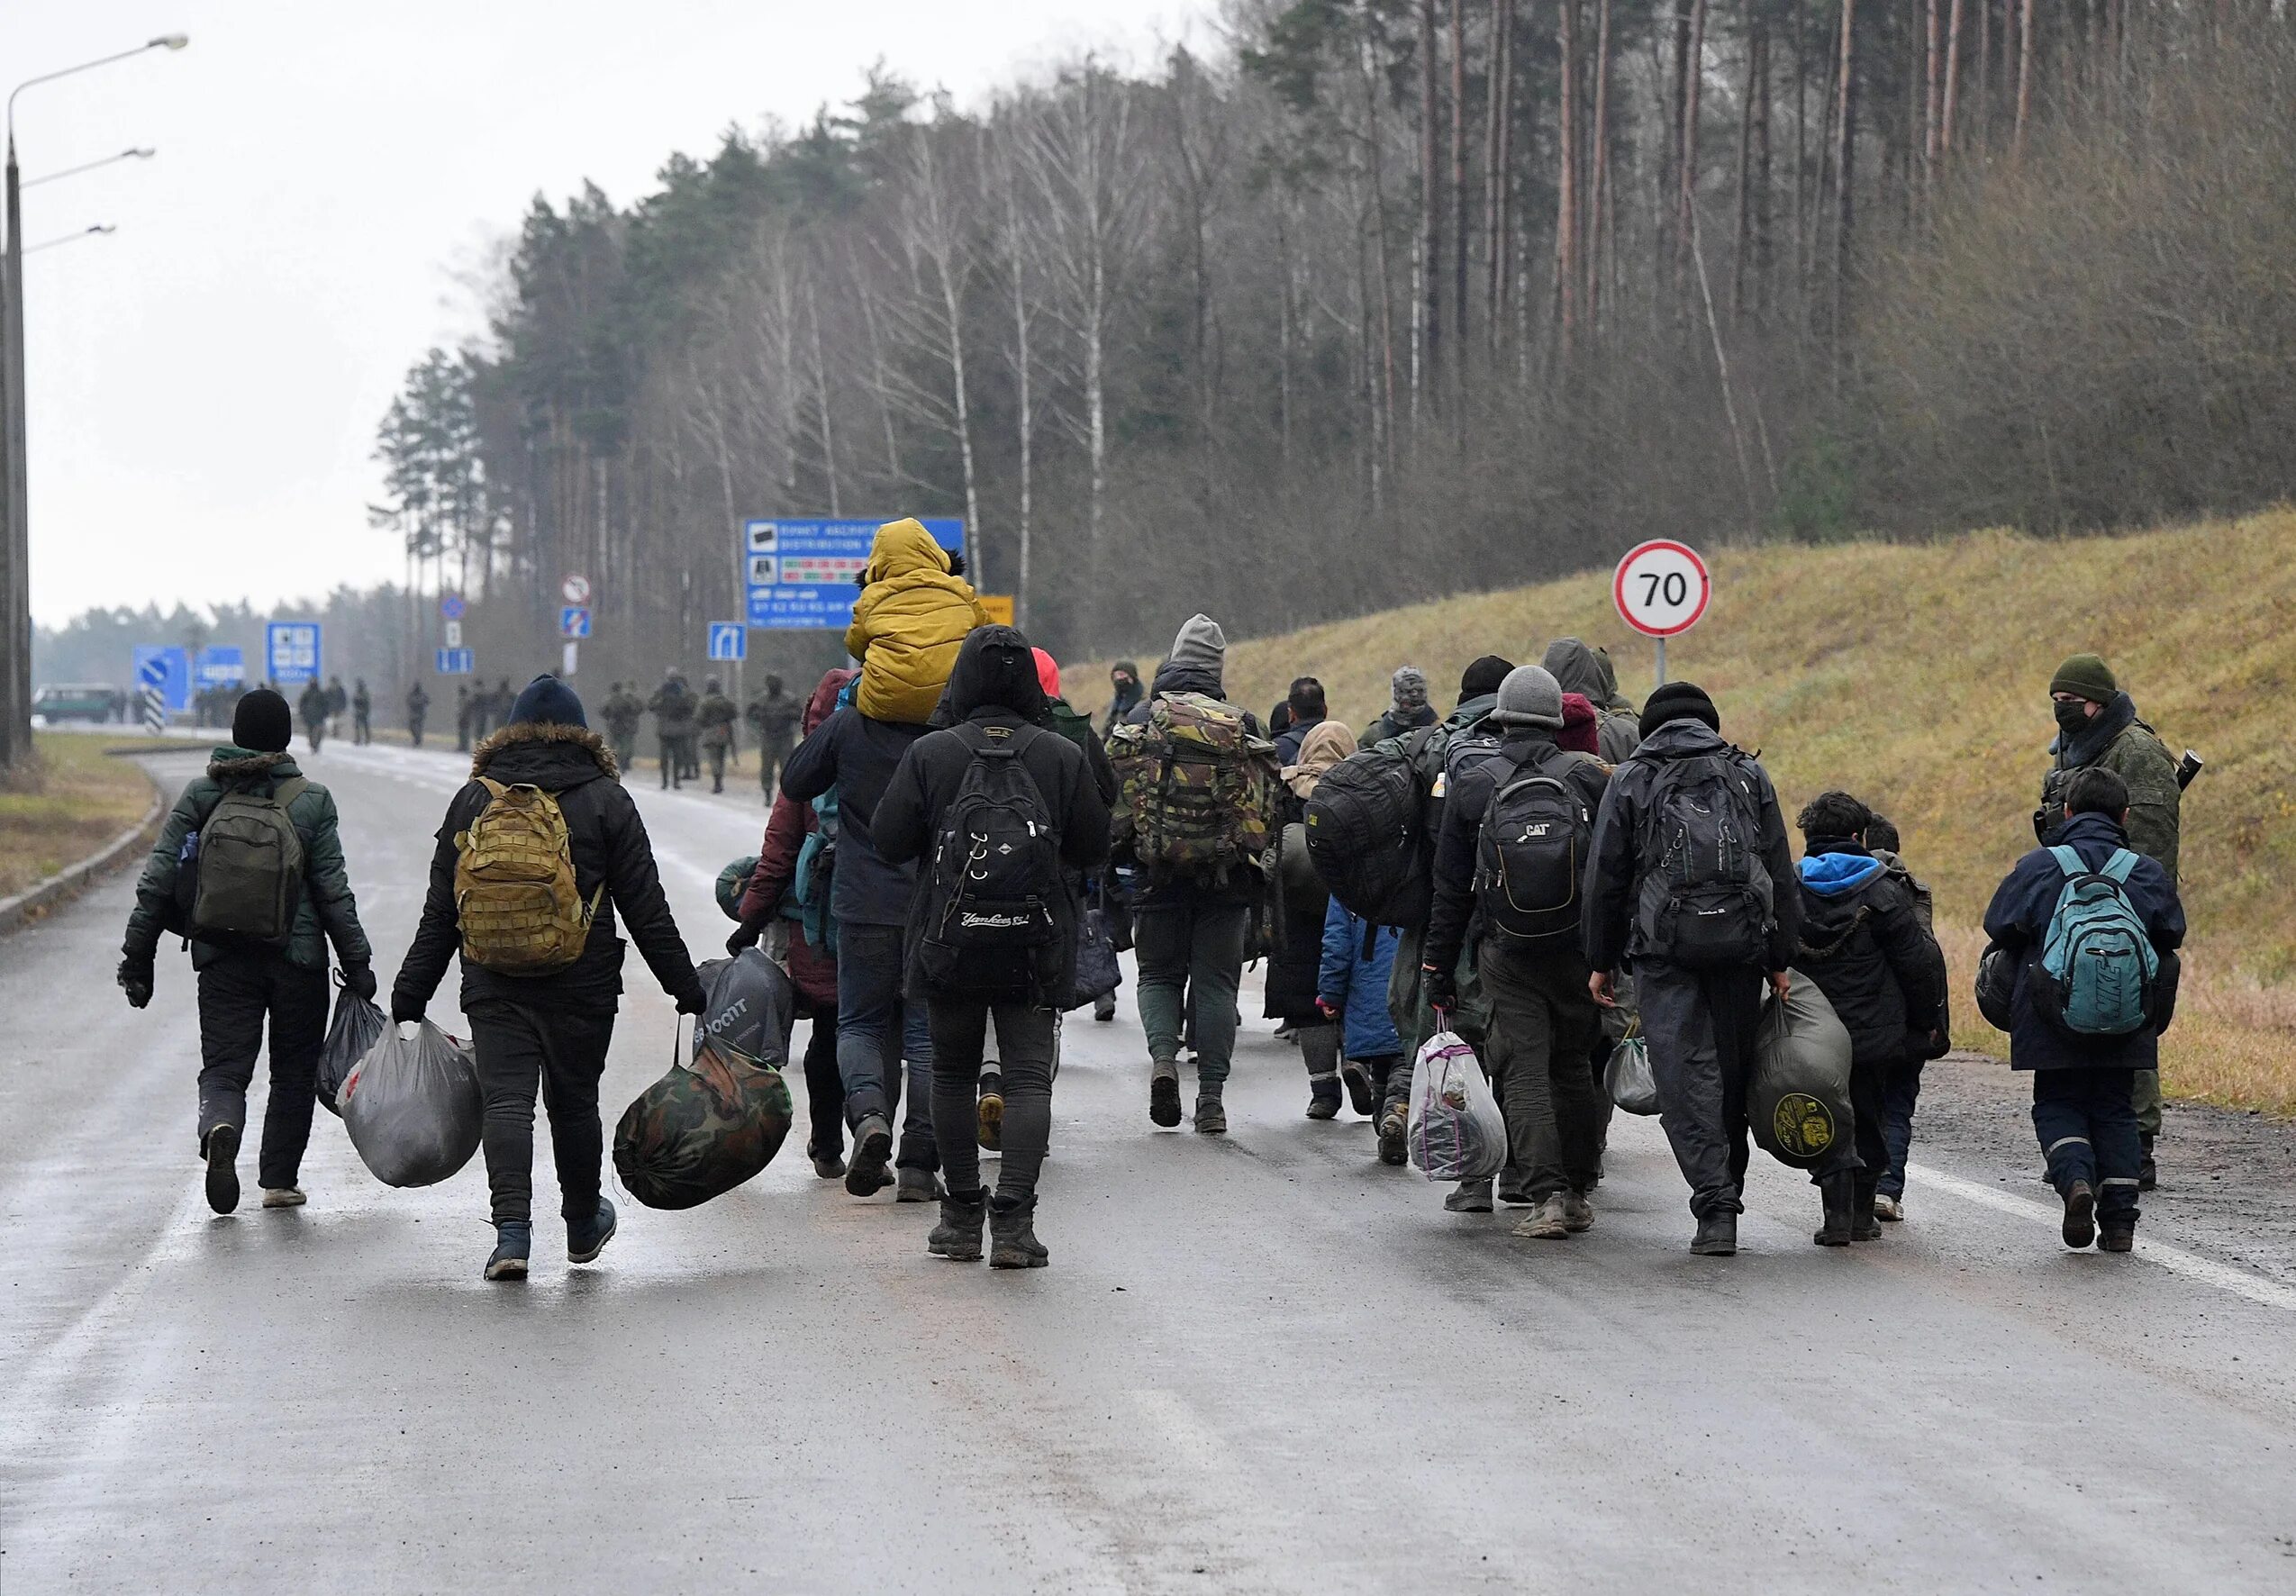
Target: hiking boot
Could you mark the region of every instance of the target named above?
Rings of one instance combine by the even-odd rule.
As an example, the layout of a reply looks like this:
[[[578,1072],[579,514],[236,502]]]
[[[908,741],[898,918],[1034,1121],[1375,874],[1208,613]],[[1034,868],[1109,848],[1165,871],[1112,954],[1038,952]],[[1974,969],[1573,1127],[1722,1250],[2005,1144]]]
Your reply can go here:
[[[1402,1166],[1407,1162],[1407,1111],[1402,1104],[1390,1104],[1382,1111],[1377,1128],[1377,1147],[1380,1163],[1391,1166]]]
[[[1347,1060],[1340,1065],[1340,1078],[1351,1108],[1359,1116],[1369,1118],[1375,1114],[1378,1106],[1370,1071],[1360,1062]]]
[[[985,1150],[1000,1151],[1002,1121],[1004,1111],[1001,1072],[984,1074],[978,1100],[976,1138],[979,1147]]]
[[[1036,1238],[1031,1226],[1036,1202],[1033,1194],[1026,1199],[1010,1202],[1001,1196],[992,1201],[988,1219],[991,1243],[989,1261],[993,1268],[1039,1268],[1048,1265],[1048,1252]]]
[[[1825,1177],[1820,1183],[1823,1209],[1823,1225],[1813,1236],[1813,1241],[1820,1247],[1846,1247],[1852,1241],[1855,1228],[1854,1216],[1855,1202],[1854,1174],[1846,1172]]]
[[[1337,1078],[1311,1081],[1311,1101],[1306,1111],[1307,1118],[1313,1120],[1331,1120],[1337,1117],[1341,1104],[1341,1085]]]
[[[235,1157],[241,1138],[240,1127],[226,1123],[213,1127],[208,1132],[204,1151],[206,1165],[204,1190],[207,1202],[215,1214],[223,1215],[235,1211],[240,1197],[240,1184],[235,1170]]]
[[[1570,1234],[1564,1198],[1558,1194],[1546,1199],[1517,1223],[1511,1233],[1519,1238],[1561,1240]]]
[[[522,1281],[527,1277],[531,1246],[531,1227],[529,1221],[504,1221],[496,1223],[497,1242],[483,1269],[483,1277],[489,1281]]]
[[[812,1167],[818,1178],[824,1180],[839,1180],[846,1174],[847,1167],[841,1154],[823,1154],[816,1153],[812,1156]]]
[[[1216,1089],[1207,1089],[1200,1087],[1193,1111],[1193,1127],[1198,1133],[1212,1135],[1225,1134],[1228,1127],[1221,1093]]]
[[[2134,1220],[2107,1220],[2101,1225],[2097,1244],[2100,1252],[2113,1253],[2128,1253],[2132,1251],[2135,1229]]]
[[[1592,1230],[1594,1221],[1594,1212],[1589,1201],[1584,1194],[1574,1192],[1566,1192],[1561,1194],[1565,1229],[1574,1235]]]
[[[856,1129],[853,1156],[845,1174],[846,1188],[850,1195],[864,1198],[873,1195],[890,1183],[887,1166],[893,1156],[894,1141],[888,1122],[882,1115],[867,1115]]]
[[[1117,1007],[1114,997],[1112,993],[1096,1001],[1094,1012],[1094,1020],[1100,1023],[1109,1023],[1113,1021],[1116,1016]]]
[[[2145,1192],[2155,1190],[2157,1184],[2157,1171],[2155,1157],[2155,1138],[2144,1135],[2141,1138],[2141,1155],[2138,1176],[2138,1191]]]
[[[982,1235],[986,1211],[986,1193],[977,1190],[966,1196],[945,1195],[940,1201],[940,1220],[928,1236],[928,1253],[958,1262],[978,1262],[983,1256]]]
[[[1875,1220],[1886,1222],[1901,1222],[1904,1217],[1901,1199],[1883,1193],[1877,1193],[1873,1203],[1873,1214]]]
[[[2090,1184],[2084,1181],[2075,1181],[2064,1194],[2065,1211],[2061,1232],[2062,1239],[2068,1247],[2078,1249],[2088,1247],[2095,1238],[2095,1195]]]
[[[1729,1211],[1718,1211],[1701,1218],[1690,1249],[1693,1255],[1707,1256],[1733,1256],[1737,1250],[1737,1235],[1736,1214]]]
[[[587,1264],[595,1260],[616,1233],[618,1227],[616,1211],[612,1201],[602,1195],[592,1216],[586,1220],[567,1220],[567,1257],[571,1264]]]
[[[896,1202],[903,1203],[929,1202],[937,1201],[945,1195],[945,1189],[933,1171],[916,1167],[903,1167],[898,1171]]]
[[[307,1201],[306,1195],[299,1187],[264,1188],[260,1206],[266,1210],[284,1210],[304,1206]]]
[[[1161,1128],[1174,1128],[1179,1124],[1182,1117],[1179,1086],[1178,1066],[1175,1060],[1153,1060],[1150,1090],[1149,1113],[1152,1122]]]
[[[1879,1240],[1882,1233],[1875,1211],[1878,1195],[1874,1183],[1860,1175],[1855,1183],[1852,1211],[1852,1240],[1857,1242]]]
[[[1446,1196],[1444,1205],[1447,1211],[1471,1213],[1488,1213],[1493,1211],[1492,1181],[1486,1180],[1460,1182],[1454,1191]]]

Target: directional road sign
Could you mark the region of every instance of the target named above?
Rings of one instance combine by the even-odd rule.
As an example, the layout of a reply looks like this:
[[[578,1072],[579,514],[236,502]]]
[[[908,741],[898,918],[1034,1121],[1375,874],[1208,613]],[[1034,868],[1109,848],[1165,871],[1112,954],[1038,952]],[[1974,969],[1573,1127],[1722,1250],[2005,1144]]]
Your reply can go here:
[[[236,646],[212,646],[202,650],[195,661],[194,675],[196,685],[203,688],[240,685],[246,677],[242,649]]]
[[[707,658],[713,662],[741,662],[746,660],[747,644],[747,627],[740,622],[710,623],[707,630]]]
[[[473,671],[473,651],[467,648],[441,648],[435,651],[435,672],[440,675],[470,675]]]
[[[440,610],[442,617],[449,621],[459,621],[467,613],[467,603],[459,593],[449,593],[443,595],[440,602]]]
[[[590,638],[592,630],[592,611],[586,606],[570,603],[561,608],[559,617],[559,634],[562,639],[576,640]]]
[[[189,709],[192,675],[188,653],[182,647],[137,646],[132,657],[139,694],[156,692],[165,710],[171,712]]]
[[[874,539],[883,521],[796,519],[752,519],[742,523],[740,552],[744,564],[749,625],[767,630],[842,630],[850,625],[853,604],[859,591],[855,580],[866,567]],[[941,547],[955,553],[964,547],[965,524],[961,519],[926,519],[921,523]]]
[[[320,676],[323,663],[322,632],[321,623],[305,621],[271,622],[266,626],[267,677],[279,686],[298,685]]]

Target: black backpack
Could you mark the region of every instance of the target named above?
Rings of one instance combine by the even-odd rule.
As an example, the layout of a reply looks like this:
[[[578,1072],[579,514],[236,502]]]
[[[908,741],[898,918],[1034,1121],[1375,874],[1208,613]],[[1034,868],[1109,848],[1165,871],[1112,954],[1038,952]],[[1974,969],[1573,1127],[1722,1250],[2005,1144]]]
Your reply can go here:
[[[928,985],[948,994],[1004,999],[1034,995],[1059,953],[1060,932],[1054,907],[1066,889],[1061,872],[1057,831],[1040,791],[1017,756],[1040,733],[1036,728],[1012,729],[966,724],[953,730],[972,748],[972,757],[957,793],[943,812],[928,876],[920,964]]]
[[[1431,860],[1425,833],[1427,801],[1431,786],[1430,758],[1439,766],[1441,727],[1424,728],[1349,756],[1326,772],[1305,803],[1304,830],[1308,856],[1326,887],[1348,911],[1375,925],[1413,927],[1424,924],[1431,904]]]
[[[1689,969],[1758,968],[1765,965],[1774,917],[1773,884],[1760,856],[1760,810],[1749,763],[1734,752],[1661,762],[1652,788],[1642,840],[1637,926],[1639,955]]]
[[[1502,760],[1503,767],[1482,817],[1473,890],[1488,933],[1514,941],[1538,941],[1578,933],[1581,911],[1581,877],[1590,854],[1593,818],[1584,801],[1563,777],[1581,756],[1536,748],[1520,761]]]

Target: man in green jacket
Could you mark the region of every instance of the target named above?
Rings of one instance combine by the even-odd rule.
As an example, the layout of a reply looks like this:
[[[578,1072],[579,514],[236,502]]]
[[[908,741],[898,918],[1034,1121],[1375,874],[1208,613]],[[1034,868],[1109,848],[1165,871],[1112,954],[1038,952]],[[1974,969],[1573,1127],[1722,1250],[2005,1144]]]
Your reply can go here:
[[[340,842],[336,806],[326,788],[304,778],[287,749],[294,730],[289,706],[277,692],[260,688],[241,699],[232,718],[232,743],[216,748],[205,773],[190,783],[176,803],[139,880],[116,978],[133,1007],[145,1008],[153,993],[157,945],[165,931],[187,937],[197,981],[203,1066],[199,1080],[198,1141],[209,1204],[218,1214],[234,1211],[240,1193],[235,1162],[246,1120],[246,1099],[268,1019],[270,1029],[270,1084],[259,1163],[264,1208],[290,1208],[306,1201],[296,1182],[315,1104],[315,1072],[328,1021],[328,944],[331,941],[347,990],[370,1000],[376,990],[371,948],[360,924]],[[247,848],[212,850],[204,863],[202,833],[227,797],[268,799],[284,808],[301,854],[299,881],[269,888],[293,908],[284,941],[256,941],[197,929],[212,897],[235,886],[241,899],[268,886]]]
[[[2050,694],[2057,732],[2034,825],[2043,846],[2053,844],[2055,830],[2063,825],[2066,796],[2074,774],[2091,767],[2110,769],[2127,784],[2130,799],[2126,826],[2129,848],[2161,864],[2173,889],[2178,879],[2182,790],[2176,760],[2153,729],[2137,716],[2135,704],[2100,655],[2079,652],[2064,660],[2051,678]],[[2162,1097],[2157,1069],[2134,1071],[2133,1091],[2143,1148],[2139,1189],[2151,1190],[2157,1182],[2154,1149],[2162,1124]]]

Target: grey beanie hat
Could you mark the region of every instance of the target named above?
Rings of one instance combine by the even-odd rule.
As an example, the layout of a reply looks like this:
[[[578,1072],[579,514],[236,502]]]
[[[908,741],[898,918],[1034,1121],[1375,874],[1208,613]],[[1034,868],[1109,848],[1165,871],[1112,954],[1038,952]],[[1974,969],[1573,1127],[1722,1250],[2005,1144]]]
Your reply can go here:
[[[1509,674],[1498,690],[1496,705],[1489,718],[1501,726],[1534,728],[1560,732],[1564,725],[1562,691],[1555,676],[1541,666],[1520,666]]]
[[[1223,630],[1216,621],[1199,612],[1184,623],[1175,636],[1167,661],[1172,667],[1208,670],[1217,675],[1222,670],[1227,644]]]

